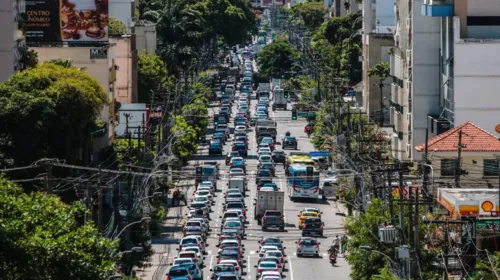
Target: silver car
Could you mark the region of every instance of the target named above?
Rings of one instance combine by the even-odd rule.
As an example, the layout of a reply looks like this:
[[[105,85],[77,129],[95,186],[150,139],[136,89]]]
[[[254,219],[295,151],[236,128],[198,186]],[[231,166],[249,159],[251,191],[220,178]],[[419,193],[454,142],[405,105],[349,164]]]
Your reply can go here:
[[[233,218],[229,218],[224,224],[223,229],[230,229],[237,230],[238,234],[242,236],[243,236],[245,231],[242,223],[239,219],[239,217],[237,220]]]
[[[297,250],[296,253],[297,257],[303,256],[306,255],[310,256],[319,257],[319,247],[320,243],[314,238],[308,237],[302,237],[296,242],[297,246]]]

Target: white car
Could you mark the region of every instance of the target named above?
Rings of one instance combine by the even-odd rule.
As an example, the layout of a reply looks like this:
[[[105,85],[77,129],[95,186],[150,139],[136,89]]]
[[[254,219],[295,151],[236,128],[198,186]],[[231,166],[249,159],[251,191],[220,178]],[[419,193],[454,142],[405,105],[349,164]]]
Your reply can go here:
[[[245,173],[243,169],[241,168],[232,168],[230,171],[230,177],[245,177]]]
[[[240,190],[237,188],[231,188],[230,190],[229,188],[226,192],[226,195],[228,195],[232,193],[237,193],[241,194]]]
[[[273,159],[272,161],[272,156],[267,154],[262,154],[264,155],[259,156],[259,164],[265,163],[269,163],[274,164]]]
[[[193,202],[197,202],[210,203],[211,205],[211,201],[210,198],[206,195],[196,195],[192,200]]]
[[[203,261],[203,257],[199,255],[195,252],[191,251],[185,251],[184,249],[178,253],[177,258],[190,258],[192,259],[201,266],[203,266],[204,262]],[[196,248],[195,246],[194,248]]]
[[[267,119],[267,114],[265,112],[261,111],[256,111],[254,114],[254,116],[258,118],[260,117],[264,118],[265,116]]]
[[[279,251],[279,248],[277,246],[269,245],[266,245],[262,246],[259,252],[259,256],[260,258],[264,257],[267,252],[270,251]]]
[[[200,196],[204,196],[208,197],[209,201],[214,202],[214,198],[210,190],[206,189],[202,189],[201,191],[200,189],[198,190],[194,193],[195,197]]]
[[[208,191],[213,195],[214,192],[212,190],[210,186],[199,186],[197,189],[197,191],[207,190]]]
[[[203,253],[200,248],[195,246],[190,246],[192,247],[185,247],[181,250],[179,254],[183,252],[190,252],[195,253],[196,258],[198,258],[201,265],[204,265],[204,259]]]
[[[281,274],[280,272],[272,271],[263,271],[259,280],[282,280]]]
[[[206,251],[205,243],[202,237],[197,235],[190,235],[182,238],[179,242],[179,250],[182,250],[182,248],[187,247],[196,246],[200,248],[205,255]]]
[[[234,248],[241,247],[242,252],[244,249],[244,245],[241,244],[239,240],[233,239],[235,240],[228,239],[227,240],[223,240],[219,245],[218,252],[220,252],[225,248]]]
[[[246,127],[241,125],[237,125],[239,126],[236,126],[234,130],[236,134],[237,131],[246,132]]]
[[[234,266],[236,271],[237,271],[237,275],[241,278],[242,274],[242,268],[238,262],[237,260],[221,260],[217,263],[221,265],[224,264],[229,264]]]
[[[261,261],[258,266],[254,266],[257,267],[257,279],[259,278],[260,274],[261,274],[265,271],[271,271],[278,272],[281,270],[276,262],[266,261]]]
[[[206,186],[210,187],[210,188],[213,192],[215,191],[215,187],[213,183],[210,181],[204,181],[198,184],[198,188],[202,186]]]
[[[209,228],[209,227],[206,222],[203,218],[192,218],[188,220],[187,220],[185,224],[183,225],[186,227],[201,227],[204,233],[208,232]]]
[[[272,154],[272,152],[270,148],[268,147],[259,147],[257,154],[260,155],[265,153],[268,154]]]
[[[211,230],[210,229],[209,220],[206,218],[194,217],[196,218],[192,218],[188,220],[188,222],[191,221],[196,221],[201,223],[201,227],[205,229],[207,231]]]

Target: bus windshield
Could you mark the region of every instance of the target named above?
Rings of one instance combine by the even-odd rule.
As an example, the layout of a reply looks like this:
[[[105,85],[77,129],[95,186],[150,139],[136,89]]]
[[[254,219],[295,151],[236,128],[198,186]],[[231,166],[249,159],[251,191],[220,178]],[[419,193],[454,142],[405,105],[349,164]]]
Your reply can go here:
[[[307,173],[304,171],[296,171],[290,170],[289,184],[293,184],[295,186],[305,188],[310,188],[317,187],[319,184],[319,172],[315,171],[313,175],[314,176],[307,176]]]

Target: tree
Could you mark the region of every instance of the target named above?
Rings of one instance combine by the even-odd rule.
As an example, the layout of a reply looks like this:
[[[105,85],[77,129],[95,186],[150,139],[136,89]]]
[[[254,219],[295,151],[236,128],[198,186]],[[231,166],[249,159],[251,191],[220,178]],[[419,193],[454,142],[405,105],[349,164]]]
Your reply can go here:
[[[197,134],[195,129],[187,123],[187,121],[181,116],[173,116],[174,125],[171,129],[171,133],[175,136],[174,140],[172,144],[172,150],[174,154],[178,156],[180,160],[184,163],[190,158],[192,154],[196,152],[198,147],[197,140]]]
[[[289,41],[281,40],[279,41],[274,41],[270,44],[264,47],[259,54],[257,61],[259,72],[265,77],[274,77],[279,78],[283,77],[287,78],[292,76],[291,70],[294,62],[298,57],[298,52],[287,42]]]
[[[85,73],[74,68],[68,68],[50,63],[45,63],[35,68],[18,73],[0,85],[0,149],[0,166],[20,166],[29,165],[36,160],[46,157],[64,159],[71,163],[80,163],[80,148],[89,147],[91,128],[95,125],[95,121],[103,107],[108,101],[107,95],[97,80]]]
[[[380,92],[379,91],[380,97],[380,125],[384,125],[383,96],[384,80],[390,76],[390,67],[389,63],[381,61],[379,61],[379,62],[368,70],[368,73],[369,77],[377,77],[379,78],[379,82],[378,84]]]
[[[294,4],[291,8],[291,13],[293,17],[299,18],[303,21],[306,27],[310,30],[314,30],[320,26],[324,21],[325,14],[329,11],[325,8],[323,3],[315,2],[303,2]]]
[[[112,36],[117,36],[127,34],[126,25],[117,19],[113,17],[110,17],[109,20],[109,35]]]
[[[167,77],[167,72],[164,63],[159,56],[155,54],[151,54],[144,52],[140,52],[138,56],[138,99],[139,103],[151,104],[155,101],[155,97],[154,93],[165,84]]]
[[[83,217],[85,209],[81,203],[66,205],[58,197],[38,192],[28,194],[24,193],[20,187],[2,177],[0,181],[0,232],[0,272],[3,279],[51,279],[55,280],[64,279],[105,279],[112,274],[119,259],[117,247],[117,242],[101,237],[98,231],[92,223],[80,226],[77,220]]]
[[[476,264],[476,272],[471,279],[478,280],[497,280],[500,273],[500,252],[496,252],[493,254],[487,253],[488,255]]]

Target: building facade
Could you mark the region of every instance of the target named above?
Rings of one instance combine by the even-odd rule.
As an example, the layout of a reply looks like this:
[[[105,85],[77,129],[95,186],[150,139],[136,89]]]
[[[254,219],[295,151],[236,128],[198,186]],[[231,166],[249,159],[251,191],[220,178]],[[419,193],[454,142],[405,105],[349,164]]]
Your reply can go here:
[[[368,73],[370,68],[374,66],[379,62],[390,62],[389,52],[394,46],[393,35],[395,31],[395,18],[393,6],[393,0],[379,0],[371,2],[363,1],[363,8],[362,12],[363,16],[363,72],[363,106],[366,110],[368,116],[372,118],[379,114],[381,106],[384,102],[384,99],[390,99],[390,85],[382,86],[382,94],[379,86],[380,82],[379,78],[374,76],[370,77]],[[382,81],[382,84],[386,84],[386,81]],[[385,118],[389,123],[389,117]]]
[[[442,111],[439,117],[449,122],[451,126],[470,120],[490,132],[495,133],[495,127],[499,124],[500,110],[499,97],[496,93],[497,84],[500,80],[500,28],[500,2],[493,0],[451,0],[433,1],[427,0],[422,7],[422,14],[430,18],[440,20],[440,44],[441,50],[439,59],[440,67],[440,103]]]
[[[141,51],[153,54],[156,52],[157,38],[156,25],[152,23],[140,23],[135,26],[135,30],[136,42],[137,51]]]
[[[137,103],[138,99],[137,78],[138,80],[137,58],[136,39],[135,35],[122,35],[120,36],[116,36],[110,37],[110,45],[113,45],[116,49],[116,60],[115,62],[117,67],[116,76],[116,80],[115,97],[118,102],[125,104]]]
[[[6,80],[11,76],[23,68],[22,59],[24,55],[28,50],[25,43],[24,34],[22,30],[24,25],[25,9],[25,4],[24,0],[18,0],[12,1],[7,0],[3,1],[0,1],[0,26],[3,26],[0,30],[0,66],[0,83]]]
[[[422,16],[421,10],[424,0],[396,0],[394,9],[396,16],[396,31],[394,36],[395,46],[393,57],[391,57],[391,74],[393,78],[391,86],[391,110],[394,123],[394,135],[391,147],[394,158],[400,161],[413,161],[421,158],[421,153],[414,151],[413,147],[417,144],[425,141],[425,135],[428,124],[428,116],[439,116],[441,112],[440,103],[439,63],[440,45],[440,23],[439,19]]]

